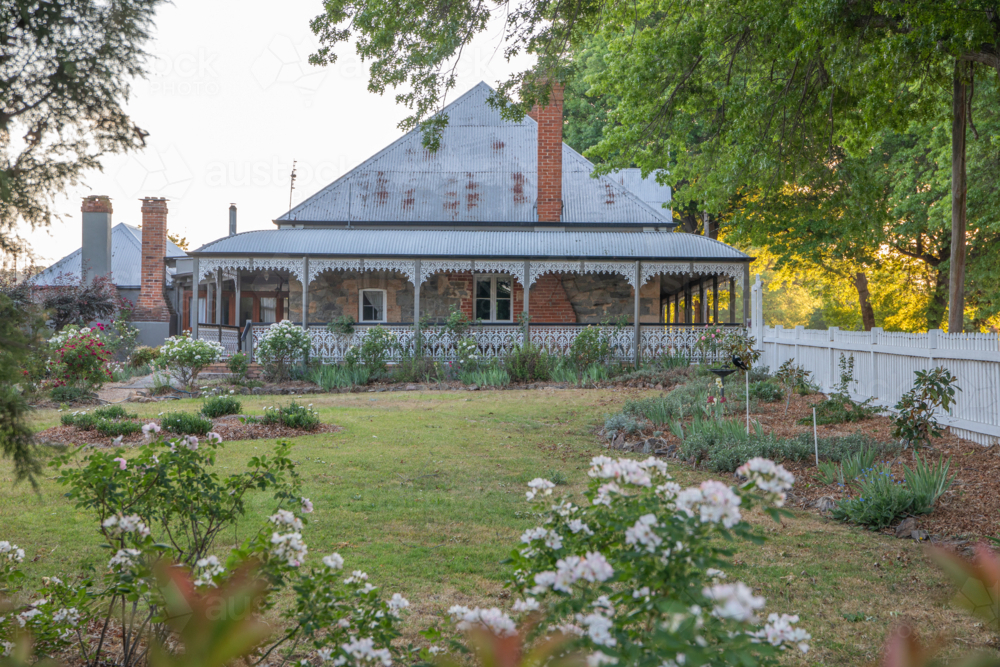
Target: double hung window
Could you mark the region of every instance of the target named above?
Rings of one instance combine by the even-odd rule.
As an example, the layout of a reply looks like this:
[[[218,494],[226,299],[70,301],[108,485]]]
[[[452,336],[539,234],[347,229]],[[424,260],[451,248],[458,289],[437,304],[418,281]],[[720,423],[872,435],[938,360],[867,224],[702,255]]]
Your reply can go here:
[[[386,291],[378,289],[364,289],[360,291],[359,308],[359,322],[381,323],[386,321]]]
[[[512,322],[513,300],[512,279],[508,276],[495,276],[481,275],[475,277],[475,305],[474,310],[475,318],[484,322]]]

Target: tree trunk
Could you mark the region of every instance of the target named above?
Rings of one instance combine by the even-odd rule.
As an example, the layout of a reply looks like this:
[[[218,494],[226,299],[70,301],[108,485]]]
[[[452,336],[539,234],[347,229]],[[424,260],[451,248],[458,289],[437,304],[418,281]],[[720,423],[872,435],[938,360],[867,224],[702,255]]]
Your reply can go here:
[[[966,136],[967,114],[966,85],[964,78],[965,64],[956,60],[954,69],[953,90],[952,159],[952,233],[949,290],[948,332],[962,332],[964,325],[964,288],[966,249]]]
[[[683,232],[693,234],[697,233],[699,218],[697,212],[687,212],[685,211],[679,216],[680,220],[680,227]]]
[[[708,212],[702,212],[703,226],[703,233],[704,235],[717,240],[718,236],[718,224]]]
[[[875,321],[873,309],[871,305],[869,288],[867,276],[864,272],[857,272],[854,279],[855,285],[858,293],[864,331],[870,331],[875,325]]]
[[[925,311],[926,326],[927,330],[940,329],[947,310],[949,289],[949,277],[947,273],[940,264],[932,267],[934,271],[934,289]]]

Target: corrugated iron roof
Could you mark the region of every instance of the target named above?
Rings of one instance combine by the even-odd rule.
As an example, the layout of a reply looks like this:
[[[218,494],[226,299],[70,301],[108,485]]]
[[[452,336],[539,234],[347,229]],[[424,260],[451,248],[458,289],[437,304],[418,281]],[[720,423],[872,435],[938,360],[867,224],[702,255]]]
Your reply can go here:
[[[324,229],[306,228],[246,232],[216,240],[193,251],[191,255],[296,256],[388,257],[413,257],[514,258],[527,259],[550,258],[611,258],[627,260],[720,260],[741,262],[750,260],[749,256],[723,243],[704,236],[677,232],[604,232],[480,231]]]
[[[486,223],[531,224],[537,223],[537,122],[527,116],[520,122],[505,121],[486,101],[493,89],[482,82],[443,109],[449,118],[440,147],[434,154],[423,148],[421,130],[411,131],[345,175],[278,218],[275,223],[300,222]],[[670,211],[660,208],[657,197],[651,206],[613,177],[592,178],[593,166],[585,157],[563,144],[563,193],[564,209],[561,223],[665,225],[671,222]],[[656,197],[662,196],[662,189],[656,185]],[[629,176],[630,183],[643,181]]]
[[[121,289],[139,289],[141,285],[142,230],[124,223],[119,223],[112,228],[112,279],[115,285]],[[81,261],[82,249],[77,249],[34,277],[34,284],[41,286],[53,286],[57,284],[60,274],[72,274],[78,279],[82,276]],[[188,255],[168,239],[167,244],[167,258],[179,258]],[[170,285],[172,269],[167,269],[167,284]]]
[[[659,184],[655,178],[666,170],[655,170],[643,178],[641,168],[628,168],[612,173],[610,177],[632,192],[642,200],[666,216],[671,216],[670,208],[662,209],[662,204],[669,204],[672,200],[671,186]]]

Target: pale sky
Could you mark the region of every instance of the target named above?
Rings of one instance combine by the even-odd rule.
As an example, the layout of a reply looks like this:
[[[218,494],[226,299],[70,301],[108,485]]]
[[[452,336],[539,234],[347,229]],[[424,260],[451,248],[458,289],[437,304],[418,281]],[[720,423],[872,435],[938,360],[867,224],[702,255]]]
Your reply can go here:
[[[367,68],[348,45],[340,48],[341,60],[330,68],[313,67],[306,60],[318,44],[307,24],[322,8],[321,0],[285,0],[280,3],[261,0],[177,0],[161,7],[157,17],[147,79],[135,82],[128,110],[134,122],[150,133],[144,152],[106,157],[103,171],[86,174],[85,184],[58,198],[57,207],[63,218],[47,230],[21,231],[31,244],[40,265],[49,265],[81,246],[80,198],[90,194],[109,195],[114,203],[113,223],[141,223],[140,200],[144,195],[169,198],[168,231],[187,237],[194,248],[228,233],[228,206],[237,203],[239,231],[274,228],[271,221],[289,208],[289,176],[293,159],[298,162],[293,204],[297,204],[402,135],[396,124],[407,115],[406,107],[397,106],[390,91],[380,96],[367,92]],[[459,84],[449,101],[483,80],[492,85],[515,69],[496,51],[499,29],[489,31],[465,53],[458,67]]]

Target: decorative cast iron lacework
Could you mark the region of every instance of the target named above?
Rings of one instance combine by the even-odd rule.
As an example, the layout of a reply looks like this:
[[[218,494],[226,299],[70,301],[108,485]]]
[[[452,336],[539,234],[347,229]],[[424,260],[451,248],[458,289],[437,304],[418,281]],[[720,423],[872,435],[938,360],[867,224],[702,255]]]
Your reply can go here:
[[[343,335],[332,333],[322,326],[309,326],[308,332],[312,341],[312,356],[328,363],[341,363],[350,347],[361,345],[373,325],[356,325],[353,334]],[[506,356],[515,345],[520,344],[522,337],[521,329],[516,326],[488,327],[476,328],[468,334],[476,341],[479,355],[490,358]],[[428,326],[423,333],[423,354],[437,361],[457,361],[456,343],[466,336],[457,336],[443,329]],[[379,325],[397,338],[403,348],[412,353],[416,341],[412,327]],[[254,325],[253,332],[255,344],[263,337],[268,325],[258,326]],[[397,348],[388,359],[394,362],[400,361],[400,353]]]
[[[264,259],[254,258],[252,268],[255,270],[283,270],[289,272],[292,276],[301,281],[304,274],[305,259]]]
[[[515,278],[521,285],[525,285],[524,266],[524,262],[485,261],[475,261],[475,271],[478,273],[505,273],[510,275]]]
[[[720,350],[704,353],[697,348],[697,344],[703,334],[704,325],[679,325],[659,324],[651,325],[641,325],[640,334],[640,351],[643,359],[650,359],[663,356],[684,355],[689,357],[694,361],[717,362],[728,361],[724,352]],[[726,331],[733,331],[734,327],[727,327]]]
[[[581,273],[582,269],[582,262],[530,262],[530,269],[529,288],[539,278],[543,275],[549,273]]]
[[[635,281],[635,264],[628,262],[585,262],[584,265],[583,273],[595,273],[599,274],[604,273],[621,275],[634,289],[636,288]]]
[[[515,325],[476,327],[464,336],[457,336],[438,327],[429,327],[424,330],[423,353],[437,361],[456,361],[455,344],[466,335],[476,341],[479,354],[486,358],[505,357],[514,346],[523,342],[523,330]],[[725,361],[723,352],[704,354],[697,349],[697,343],[702,333],[703,326],[647,325],[641,326],[640,347],[643,359],[651,359],[666,355],[687,355],[694,361],[719,362]],[[576,337],[588,326],[598,326],[610,340],[614,358],[619,361],[628,362],[634,359],[634,331],[632,327],[622,328],[611,326],[571,324],[567,325],[538,325],[530,327],[531,341],[551,354],[565,355],[569,352]],[[374,325],[356,325],[352,335],[341,335],[330,332],[323,325],[312,325],[307,329],[313,344],[311,356],[327,363],[341,363],[349,348],[362,344],[366,335]],[[378,325],[395,336],[403,348],[412,353],[415,345],[414,331],[411,325]],[[255,350],[269,329],[270,324],[254,324],[250,332]],[[209,340],[217,340],[217,327],[210,327],[211,333],[202,333],[205,329],[200,328],[200,337]],[[398,349],[390,356],[389,362],[398,362],[401,354]],[[223,329],[224,345],[226,345],[227,330]]]
[[[310,283],[322,273],[326,271],[351,270],[359,271],[361,268],[361,259],[316,259],[310,258],[309,265],[309,281]]]
[[[240,333],[237,328],[229,328],[225,327],[221,328],[221,342],[220,339],[220,328],[218,325],[204,324],[199,324],[198,339],[212,342],[221,343],[223,350],[222,359],[227,359],[239,351]]]
[[[641,271],[640,282],[644,285],[652,276],[663,274],[668,274],[685,275],[690,273],[691,269],[691,264],[686,262],[643,262],[641,265]]]
[[[716,263],[712,264],[700,263],[694,263],[694,273],[706,275],[727,275],[735,279],[743,278],[744,273],[744,265],[731,263]]]
[[[407,280],[414,283],[415,277],[415,260],[395,260],[373,259],[365,259],[363,262],[363,270],[370,271],[386,270],[399,272],[406,276]]]
[[[631,326],[622,328],[611,326],[589,325],[567,325],[563,326],[553,325],[536,325],[530,327],[530,337],[532,343],[541,347],[549,354],[564,355],[568,353],[579,333],[589,326],[594,326],[600,329],[608,338],[613,350],[613,355],[616,360],[623,361],[629,361],[633,359],[634,340],[634,331]]]
[[[453,271],[454,272],[471,272],[472,268],[472,264],[471,260],[463,260],[459,261],[421,261],[420,275],[417,282],[421,285],[431,276],[439,272]]]
[[[214,275],[217,270],[221,268],[225,272],[233,272],[233,277],[235,277],[235,271],[240,269],[251,270],[253,265],[253,260],[248,257],[243,258],[209,258],[201,259],[199,265],[199,274],[198,281],[201,282],[210,275]],[[226,278],[229,279],[229,274],[227,273]]]

